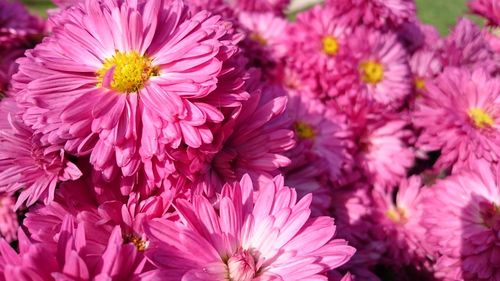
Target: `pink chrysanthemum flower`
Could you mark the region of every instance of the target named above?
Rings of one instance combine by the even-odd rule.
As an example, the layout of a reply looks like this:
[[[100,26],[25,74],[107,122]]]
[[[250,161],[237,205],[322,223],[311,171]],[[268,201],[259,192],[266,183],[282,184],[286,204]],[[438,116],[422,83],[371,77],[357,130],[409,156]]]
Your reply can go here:
[[[290,164],[290,159],[284,154],[294,146],[293,131],[289,129],[291,121],[283,115],[287,104],[287,98],[281,88],[277,86],[264,85],[262,89],[256,90],[242,108],[237,117],[224,125],[218,132],[216,136],[216,146],[208,148],[213,154],[206,153],[201,155],[195,155],[193,160],[189,159],[190,153],[188,149],[188,163],[191,167],[184,174],[189,177],[194,175],[192,171],[199,171],[200,177],[194,181],[198,190],[202,190],[208,197],[212,197],[221,190],[223,185],[227,182],[239,181],[244,174],[249,174],[257,188],[260,182],[270,181],[278,173],[278,169]],[[197,165],[203,165],[201,169]]]
[[[32,41],[38,41],[42,35],[44,27],[43,21],[39,18],[29,14],[24,5],[15,1],[1,0],[0,3],[0,50],[3,49],[22,46],[27,44],[30,45]]]
[[[324,217],[309,219],[311,196],[306,196],[298,202],[295,191],[283,185],[283,177],[278,177],[261,190],[254,201],[253,196],[253,187],[249,177],[244,177],[240,183],[233,186],[225,185],[219,204],[219,210],[215,209],[205,197],[195,196],[192,203],[179,199],[175,204],[181,218],[181,224],[164,220],[154,220],[147,225],[147,231],[151,244],[146,254],[153,263],[159,267],[155,274],[156,279],[169,280],[203,280],[207,281],[234,280],[244,281],[257,280],[327,280],[324,273],[345,263],[356,251],[343,240],[336,239],[332,240],[335,230],[332,218]]]
[[[229,0],[230,5],[238,12],[242,11],[251,12],[271,12],[278,15],[282,15],[285,9],[290,2],[290,0]]]
[[[230,23],[221,21],[219,16],[211,16],[206,10],[191,16],[186,6],[180,1],[89,1],[61,12],[68,15],[64,21],[64,28],[54,28],[53,34],[20,61],[20,69],[14,80],[13,87],[21,97],[17,99],[30,109],[24,116],[25,122],[42,135],[45,142],[62,143],[67,151],[79,156],[91,154],[90,160],[96,170],[109,177],[116,165],[124,176],[134,175],[144,161],[161,162],[158,166],[150,169],[161,168],[167,149],[187,146],[195,149],[214,140],[211,127],[225,119],[224,113],[241,105],[240,101],[248,97],[241,87],[241,77],[231,75],[240,71],[242,65],[233,59],[238,50],[236,44],[242,37],[232,31]]]
[[[473,0],[468,2],[468,6],[473,12],[482,16],[486,18],[491,25],[500,26],[500,2],[493,0]]]
[[[395,198],[393,198],[393,192],[382,192],[374,189],[374,211],[375,220],[378,222],[376,227],[380,228],[388,238],[387,249],[384,255],[384,263],[397,266],[406,265],[410,265],[421,266],[425,261],[426,255],[429,254],[429,247],[423,243],[424,238],[426,234],[426,230],[421,224],[421,220],[423,212],[422,203],[422,198],[420,190],[422,185],[419,177],[413,176],[408,179],[404,179],[399,186]]]
[[[55,194],[54,200],[47,205],[37,204],[31,207],[22,223],[29,231],[30,241],[39,242],[46,245],[50,244],[55,245],[58,240],[58,234],[61,230],[63,222],[66,217],[72,217],[76,222],[92,226],[92,237],[96,237],[93,242],[109,235],[111,231],[111,227],[104,228],[102,224],[98,225],[98,221],[101,219],[97,212],[97,203],[94,195],[85,180],[79,179],[80,180],[61,183]]]
[[[95,240],[103,237],[88,236],[85,232],[86,225],[76,223],[71,216],[65,216],[61,228],[57,235],[58,239],[57,243],[49,244],[34,242],[24,235],[20,235],[20,254],[16,253],[4,240],[0,241],[0,279],[5,280],[18,280],[22,281],[41,280],[47,281],[56,280],[137,280],[144,269],[145,263],[138,259],[138,251],[135,246],[124,242],[119,226],[113,229],[110,236],[101,241],[102,245],[95,243]]]
[[[18,222],[17,215],[14,208],[15,200],[12,196],[5,194],[0,195],[0,236],[4,239],[9,243],[17,239],[17,231],[19,226]]]
[[[399,108],[404,101],[411,92],[411,78],[410,69],[408,63],[408,55],[404,48],[398,41],[396,34],[388,33],[383,33],[365,28],[357,28],[350,42],[350,50],[354,55],[358,62],[356,66],[359,72],[359,81],[367,87],[368,97],[381,104],[393,108]]]
[[[37,200],[41,199],[47,204],[53,200],[56,186],[59,181],[63,181],[74,180],[80,177],[81,173],[77,166],[66,159],[64,152],[60,146],[44,146],[40,141],[40,137],[18,120],[17,108],[14,102],[10,97],[1,101],[0,114],[2,120],[0,123],[0,144],[3,148],[0,152],[0,192],[13,193],[17,191],[21,191],[15,206],[16,209],[25,202],[28,206],[34,204]]]
[[[272,67],[282,58],[286,55],[287,48],[285,45],[284,39],[288,22],[283,18],[271,13],[253,13],[243,12],[238,15],[239,22],[241,25],[248,33],[247,40],[244,41],[244,47],[247,57],[251,58],[251,64],[260,67]],[[271,26],[274,28],[269,28]]]
[[[16,280],[26,281],[33,280],[53,280],[50,270],[57,266],[54,260],[54,253],[48,254],[42,244],[36,243],[32,243],[22,230],[20,228],[18,233],[19,245],[19,254],[3,239],[0,240],[0,279],[5,281]]]
[[[293,54],[298,54],[303,53],[303,55],[293,58],[301,64],[306,64],[304,67],[316,65],[320,66],[328,66],[335,62],[335,58],[349,53],[350,51],[347,47],[347,40],[351,31],[347,24],[344,22],[344,18],[340,17],[337,11],[329,7],[315,6],[310,10],[298,14],[295,23],[291,25],[288,31],[289,49]]]
[[[316,95],[323,96],[338,96],[343,92],[343,88],[350,88],[352,83],[351,81],[345,85],[336,85],[337,81],[346,76],[345,71],[349,71],[353,62],[351,58],[352,54],[348,45],[348,38],[351,33],[351,28],[344,22],[344,18],[335,10],[330,7],[316,6],[310,10],[298,14],[296,21],[287,28],[287,38],[284,38],[288,50],[287,63],[300,78],[300,82],[313,91]]]
[[[475,281],[500,280],[500,265],[499,261],[500,247],[500,197],[499,178],[491,170],[491,165],[484,161],[476,161],[473,166],[473,171],[464,171],[440,181],[429,190],[425,200],[423,220],[424,226],[428,228],[428,240],[442,256],[438,262],[436,276],[445,280],[460,280]]]
[[[142,252],[147,248],[149,243],[144,235],[143,223],[154,218],[173,218],[170,207],[173,194],[167,191],[156,195],[145,198],[133,192],[125,202],[119,200],[120,198],[99,203],[94,199],[95,195],[85,181],[80,181],[63,183],[57,193],[55,200],[48,205],[36,205],[29,210],[23,223],[30,233],[31,240],[46,244],[55,244],[58,240],[58,233],[63,226],[64,219],[69,216],[78,224],[85,225],[85,234],[99,248],[103,248],[111,235],[114,228],[119,225],[124,244],[134,245],[138,251],[137,259],[144,258]]]
[[[418,51],[413,54],[410,60],[410,64],[411,70],[413,77],[413,84],[415,92],[419,95],[423,95],[426,90],[426,85],[435,78],[442,72],[443,68],[442,61],[439,53],[435,51],[422,49]]]
[[[351,134],[348,130],[345,118],[325,106],[319,101],[310,97],[307,93],[299,91],[289,91],[289,100],[285,115],[292,120],[292,128],[295,133],[296,146],[286,154],[293,161],[289,168],[292,169],[306,165],[312,165],[319,171],[326,171],[332,180],[338,179],[341,172],[341,168],[349,159],[347,148],[352,145],[349,140]]]
[[[413,165],[415,157],[415,153],[410,145],[414,139],[413,132],[408,128],[409,121],[405,114],[384,113],[377,110],[369,112],[364,109],[358,116],[351,120],[354,133],[354,138],[356,145],[353,152],[353,161],[355,168],[360,170],[368,182],[382,188],[391,188],[399,183],[401,179],[405,177],[408,169]],[[345,172],[347,177],[353,172],[348,168]]]
[[[470,20],[466,18],[462,18],[457,24],[445,40],[442,54],[444,66],[461,67],[473,68],[480,67],[492,72],[499,69],[499,61],[493,56],[493,52],[480,27]]]
[[[411,21],[416,17],[416,9],[415,2],[411,0],[329,0],[326,5],[331,6],[347,17],[352,25],[356,26],[360,24],[363,24],[367,26],[374,26],[381,29],[394,28],[406,22]]]
[[[125,204],[117,200],[105,202],[99,205],[98,212],[101,219],[98,223],[102,224],[106,223],[112,225],[120,225],[122,230],[122,235],[125,239],[127,243],[131,243],[139,248],[142,242],[145,248],[148,242],[145,239],[143,226],[144,222],[149,221],[155,218],[168,217],[172,215],[168,213],[173,194],[167,191],[155,196],[150,196],[146,198],[143,198],[138,194],[131,193],[128,200]]]
[[[454,166],[458,168],[468,163],[471,159],[482,158],[492,163],[498,162],[500,155],[500,140],[498,136],[500,128],[500,113],[499,109],[500,79],[492,77],[482,69],[471,71],[464,69],[448,69],[433,82],[426,86],[426,95],[419,103],[413,115],[413,123],[423,130],[417,142],[417,146],[425,151],[441,150],[441,155],[436,163],[436,167],[443,168]]]

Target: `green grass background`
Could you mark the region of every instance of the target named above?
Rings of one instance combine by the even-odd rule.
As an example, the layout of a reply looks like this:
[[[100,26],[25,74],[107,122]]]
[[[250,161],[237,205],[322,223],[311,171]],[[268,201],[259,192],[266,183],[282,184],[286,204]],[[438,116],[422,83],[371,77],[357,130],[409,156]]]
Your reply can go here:
[[[456,21],[457,17],[467,14],[466,1],[468,0],[416,0],[418,10],[418,14],[422,21],[432,24],[437,27],[442,34],[446,34],[451,26],[453,26]],[[50,0],[23,0],[32,11],[45,15],[45,9],[53,7]]]
[[[467,0],[416,0],[417,6],[417,11],[418,15],[422,21],[428,23],[432,24],[437,27],[442,34],[447,34],[450,28],[455,24],[458,17],[465,15],[467,15],[468,11],[466,4]],[[478,22],[480,21],[476,18],[472,18]]]

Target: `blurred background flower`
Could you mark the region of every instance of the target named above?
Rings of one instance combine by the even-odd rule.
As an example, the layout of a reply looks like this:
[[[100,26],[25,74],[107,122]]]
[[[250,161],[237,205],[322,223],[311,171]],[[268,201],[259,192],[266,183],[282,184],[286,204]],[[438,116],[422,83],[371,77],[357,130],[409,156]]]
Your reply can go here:
[[[455,24],[457,17],[461,16],[468,13],[466,0],[416,0],[418,15],[423,22],[434,25],[443,35],[448,33],[449,28]],[[47,9],[53,7],[51,0],[22,0],[31,10],[45,15]],[[321,0],[292,0],[288,10],[290,15],[294,16],[294,12],[303,10],[317,3],[323,2]],[[475,16],[471,16],[477,23],[481,22],[481,20]],[[446,14],[442,12],[446,10]]]

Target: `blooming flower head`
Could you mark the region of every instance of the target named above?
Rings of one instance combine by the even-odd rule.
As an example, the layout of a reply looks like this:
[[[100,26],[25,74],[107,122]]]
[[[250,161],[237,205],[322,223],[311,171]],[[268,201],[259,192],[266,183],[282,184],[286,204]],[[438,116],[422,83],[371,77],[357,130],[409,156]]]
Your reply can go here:
[[[410,146],[413,140],[413,133],[408,129],[409,121],[405,114],[384,113],[377,109],[362,109],[364,110],[350,120],[354,132],[353,138],[357,144],[352,152],[355,169],[359,169],[362,175],[371,183],[382,188],[391,188],[398,183],[402,178],[406,176],[407,170],[413,165],[415,157],[415,153]],[[347,178],[353,171],[349,169],[345,171]]]
[[[287,102],[287,98],[281,88],[275,85],[263,85],[263,87],[255,90],[248,101],[244,105],[236,117],[221,128],[216,136],[216,147],[211,147],[206,150],[214,152],[210,154],[197,155],[193,153],[194,159],[188,161],[189,166],[195,166],[187,171],[199,170],[200,178],[195,180],[198,190],[203,190],[208,197],[214,196],[216,192],[220,192],[225,182],[239,181],[244,174],[249,174],[258,189],[259,182],[271,180],[278,173],[278,169],[290,164],[290,159],[284,154],[294,146],[293,131],[289,129],[290,119],[283,115]],[[195,165],[201,164],[204,168],[200,169]],[[183,174],[190,176],[189,171]],[[189,159],[189,150],[186,158]]]
[[[411,21],[416,17],[416,9],[414,1],[410,0],[329,0],[326,4],[340,11],[341,14],[345,14],[352,25],[356,25],[363,24],[367,26],[374,26],[381,29],[394,28],[406,22]]]
[[[473,12],[482,16],[487,19],[489,24],[496,26],[500,26],[500,2],[493,0],[473,0],[468,2],[468,6]]]
[[[219,210],[215,209],[205,197],[195,196],[192,203],[179,199],[175,204],[181,218],[182,224],[164,220],[154,220],[146,225],[151,245],[145,254],[159,268],[155,274],[156,279],[171,280],[237,280],[241,281],[260,280],[327,280],[322,274],[345,263],[355,251],[344,240],[332,239],[335,229],[332,219],[328,217],[309,219],[311,196],[306,196],[298,202],[295,191],[283,185],[283,177],[278,177],[268,185],[262,188],[254,201],[252,183],[248,177],[244,177],[241,182],[224,188],[219,203]]]
[[[498,184],[498,176],[491,171],[492,166],[487,161],[476,161],[473,166],[473,170],[460,172],[436,183],[428,192],[424,204],[423,224],[428,230],[427,240],[442,256],[437,264],[438,271],[435,275],[445,280],[475,280],[482,281],[499,279],[500,275],[500,267],[498,261],[498,255],[500,251],[500,190]]]
[[[30,241],[39,242],[47,245],[52,244],[53,247],[58,242],[58,234],[61,230],[65,218],[70,217],[78,223],[97,226],[100,219],[97,213],[97,208],[98,204],[84,180],[80,179],[76,181],[70,181],[61,183],[54,196],[54,200],[47,205],[41,204],[36,204],[32,206],[23,221],[23,225],[28,229]],[[94,232],[92,237],[101,238],[107,236],[111,232],[111,228],[103,228],[101,224],[100,228],[95,227],[91,230]]]
[[[16,76],[13,88],[19,93],[19,98],[30,110],[25,116],[26,122],[49,142],[63,144],[66,151],[79,156],[91,154],[91,162],[95,169],[107,175],[112,174],[111,168],[116,165],[124,176],[135,175],[142,162],[153,158],[165,159],[166,150],[185,146],[196,148],[213,141],[213,135],[210,128],[224,119],[223,109],[238,107],[246,95],[240,87],[240,78],[230,78],[230,73],[242,68],[232,60],[237,51],[236,44],[240,36],[233,33],[230,23],[221,21],[219,16],[212,16],[204,10],[191,16],[187,7],[180,1],[89,1],[61,12],[69,14],[64,21],[64,28],[54,28],[53,34],[27,54],[27,58],[20,60],[20,71]]]
[[[9,243],[17,239],[17,231],[19,226],[18,222],[17,215],[14,209],[15,199],[11,196],[6,194],[0,195],[0,236],[4,239]]]
[[[375,214],[374,212],[375,219],[379,222],[376,227],[380,228],[388,237],[387,251],[384,255],[384,262],[389,265],[394,265],[398,266],[405,265],[418,265],[423,263],[428,252],[428,247],[422,242],[427,230],[421,224],[421,220],[423,212],[422,205],[422,196],[420,195],[421,181],[418,176],[414,176],[407,179],[403,179],[397,190],[396,196],[393,200],[393,192],[382,192],[378,190],[374,190]]]
[[[465,69],[448,69],[433,82],[426,86],[426,95],[420,102],[414,113],[413,122],[417,127],[422,128],[422,133],[417,142],[417,146],[427,151],[436,150],[441,150],[441,155],[435,167],[446,168],[454,165],[458,168],[467,164],[471,159],[481,158],[495,164],[499,159],[500,145],[498,138],[500,117],[499,107],[500,79],[492,77],[482,69],[472,71]]]
[[[286,154],[292,160],[291,169],[306,165],[312,165],[319,171],[326,171],[330,176],[332,180],[339,179],[341,168],[349,158],[346,147],[350,145],[349,141],[350,133],[347,128],[346,120],[340,115],[333,110],[326,107],[319,101],[300,91],[289,91],[289,100],[287,109],[285,113],[293,122],[292,127],[295,133],[296,146]]]
[[[48,245],[57,243],[60,231],[64,225],[65,218],[70,217],[76,224],[85,226],[84,233],[97,248],[104,248],[109,238],[116,227],[120,227],[120,234],[123,239],[123,244],[129,244],[135,246],[138,251],[137,259],[144,259],[143,253],[149,244],[144,234],[143,223],[152,219],[161,217],[172,218],[170,206],[172,194],[169,190],[156,195],[143,198],[139,194],[131,193],[127,201],[117,198],[100,203],[96,200],[95,195],[88,183],[83,180],[62,183],[55,196],[55,200],[48,205],[35,205],[27,214],[23,223],[29,231],[31,240]]]
[[[148,221],[154,218],[167,217],[170,215],[168,213],[173,194],[167,190],[159,195],[143,198],[138,194],[131,193],[128,200],[125,204],[117,200],[105,202],[99,205],[98,212],[101,219],[99,223],[103,224],[104,223],[121,226],[123,236],[138,247],[141,247],[140,242],[145,248],[148,243],[145,239],[143,225],[145,221]]]
[[[388,33],[381,33],[377,31],[364,28],[358,28],[353,36],[350,47],[357,59],[357,66],[359,73],[359,81],[367,87],[368,97],[383,105],[392,108],[398,108],[411,92],[411,82],[410,69],[408,63],[408,55],[404,48],[398,41],[396,34]]]
[[[314,55],[308,58],[302,57],[295,58],[304,63],[308,60],[312,60],[311,65],[316,63],[327,64],[331,59],[348,52],[345,45],[348,34],[349,35],[350,29],[344,21],[334,9],[327,7],[315,6],[310,10],[298,14],[295,24],[290,27],[289,35],[291,41],[290,50],[294,50],[296,46],[292,43],[298,44],[303,43],[302,47],[295,51],[307,53],[303,55]]]
[[[119,198],[101,203],[96,201],[95,194],[87,182],[82,180],[71,182],[64,182],[57,191],[55,200],[48,205],[37,204],[29,210],[23,223],[29,231],[29,240],[38,245],[43,245],[46,254],[58,249],[70,247],[77,253],[71,254],[78,256],[82,266],[88,269],[89,276],[104,274],[110,275],[111,280],[132,280],[153,266],[145,259],[144,252],[151,245],[144,234],[143,223],[154,218],[177,219],[176,215],[171,213],[170,204],[173,194],[167,191],[143,199],[139,194],[131,193],[127,201]],[[76,245],[61,245],[61,240],[69,231],[72,242]],[[70,263],[74,257],[69,256],[57,257],[58,262]],[[59,269],[48,269],[54,272],[59,272]],[[41,269],[40,265],[35,265],[37,270]],[[68,229],[68,221],[72,226]],[[21,265],[27,267],[26,263]]]
[[[462,18],[450,33],[447,38],[445,38],[443,49],[443,60],[444,66],[461,67],[466,67],[471,68],[480,67],[492,72],[498,69],[499,61],[493,56],[493,52],[480,27],[470,20],[466,18]]]
[[[412,56],[410,60],[410,64],[411,70],[413,77],[413,83],[414,89],[418,95],[424,95],[427,84],[441,73],[443,68],[441,59],[438,52],[424,49],[415,52]]]
[[[351,29],[345,22],[343,17],[335,10],[327,6],[317,6],[307,11],[298,14],[295,22],[289,25],[285,39],[288,53],[287,58],[288,66],[294,70],[298,75],[301,84],[312,90],[315,95],[320,97],[327,96],[338,96],[343,92],[343,88],[350,88],[352,83],[349,81],[348,85],[335,85],[340,77],[346,76],[345,71],[352,69],[348,67],[352,62],[351,54],[348,45],[347,39],[351,33]]]
[[[241,12],[238,16],[240,25],[248,32],[247,40],[244,41],[244,49],[246,50],[246,54],[251,60],[251,64],[261,68],[272,67],[282,58],[286,55],[286,48],[284,40],[288,23],[286,20],[272,13],[257,13]],[[274,28],[269,28],[271,26]]]
[[[71,216],[66,216],[58,233],[58,243],[48,244],[30,241],[24,234],[20,236],[20,254],[16,253],[4,240],[0,241],[0,279],[5,280],[18,280],[22,281],[37,280],[122,280],[131,280],[138,277],[144,268],[144,263],[137,259],[138,252],[133,245],[124,243],[119,226],[115,227],[109,237],[102,241],[104,246],[100,247],[94,243],[93,239],[85,234],[85,225],[76,223]]]
[[[25,126],[18,118],[18,109],[12,98],[7,98],[2,101],[0,105],[0,115],[3,120],[0,124],[1,129],[0,134],[0,144],[2,147],[0,154],[0,191],[6,193],[13,193],[17,191],[21,191],[15,206],[16,209],[24,203],[28,206],[34,204],[38,199],[42,200],[47,204],[53,200],[56,186],[59,181],[75,180],[81,176],[80,170],[72,163],[65,158],[65,154],[61,147],[56,145],[48,146],[44,146],[40,141],[40,135],[34,133],[30,128]]]

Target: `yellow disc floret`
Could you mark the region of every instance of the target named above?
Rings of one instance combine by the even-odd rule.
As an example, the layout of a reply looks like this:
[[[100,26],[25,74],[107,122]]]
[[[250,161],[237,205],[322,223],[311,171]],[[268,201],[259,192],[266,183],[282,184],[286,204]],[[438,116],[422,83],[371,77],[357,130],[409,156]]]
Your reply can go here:
[[[339,50],[339,46],[338,42],[336,38],[332,36],[326,36],[322,38],[323,52],[328,55],[335,55],[337,54]]]
[[[98,70],[97,74],[98,82],[98,87],[104,86],[123,93],[129,93],[136,92],[144,87],[145,83],[153,76],[158,76],[159,72],[159,68],[152,65],[152,60],[148,57],[132,51],[124,53],[120,52],[116,52],[112,57],[104,60],[102,68]]]
[[[262,46],[266,46],[268,44],[267,40],[258,33],[252,32],[249,36],[250,39],[255,42],[261,45]]]
[[[468,110],[468,115],[476,127],[479,128],[491,127],[494,123],[494,121],[492,117],[486,112],[482,109],[480,108],[472,108]]]
[[[372,60],[368,60],[363,62],[360,64],[360,69],[362,77],[362,80],[370,84],[376,84],[383,80],[384,74],[384,70],[383,66],[379,62]]]
[[[399,224],[405,224],[407,221],[407,213],[406,209],[399,207],[393,208],[395,207],[391,207],[390,209],[386,211],[386,216],[393,222]]]
[[[137,251],[142,252],[146,250],[149,246],[149,241],[141,239],[141,238],[135,235],[131,234],[129,235],[125,235],[124,238],[124,243],[131,243],[136,247]]]
[[[415,87],[418,90],[423,90],[425,87],[425,80],[421,78],[417,77],[414,81]]]
[[[299,121],[294,124],[294,128],[297,135],[300,139],[310,139],[314,138],[315,134],[314,130],[311,126],[304,122],[300,121]]]

